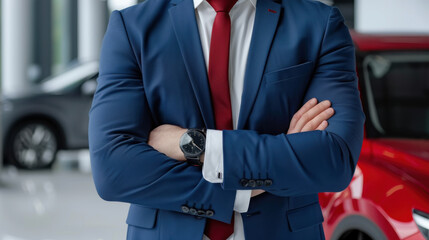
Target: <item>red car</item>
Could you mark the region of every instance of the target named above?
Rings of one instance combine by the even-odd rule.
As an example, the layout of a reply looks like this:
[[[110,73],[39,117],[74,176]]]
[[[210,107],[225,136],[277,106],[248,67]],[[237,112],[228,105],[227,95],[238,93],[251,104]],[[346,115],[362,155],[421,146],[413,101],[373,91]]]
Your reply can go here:
[[[399,239],[416,240],[429,240],[429,36],[412,36],[368,35],[351,32],[356,48],[357,68],[360,80],[361,98],[366,115],[365,136],[359,161],[353,178],[348,188],[338,193],[320,193],[319,198],[325,220],[324,225],[326,239],[337,240],[395,240]]]

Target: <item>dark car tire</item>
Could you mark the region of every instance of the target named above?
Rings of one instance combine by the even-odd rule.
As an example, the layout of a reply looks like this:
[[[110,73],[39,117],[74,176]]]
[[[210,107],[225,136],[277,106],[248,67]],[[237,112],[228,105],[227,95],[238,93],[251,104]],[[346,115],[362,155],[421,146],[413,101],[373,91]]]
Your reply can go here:
[[[352,215],[343,219],[337,226],[334,231],[332,235],[331,240],[387,240],[387,238],[380,228],[376,224],[370,220],[362,216],[358,215]]]
[[[49,122],[41,120],[34,121],[27,121],[20,123],[13,128],[10,133],[5,144],[5,152],[6,162],[15,165],[17,168],[30,170],[43,169],[47,169],[51,168],[55,160],[59,145],[59,137],[53,126]]]

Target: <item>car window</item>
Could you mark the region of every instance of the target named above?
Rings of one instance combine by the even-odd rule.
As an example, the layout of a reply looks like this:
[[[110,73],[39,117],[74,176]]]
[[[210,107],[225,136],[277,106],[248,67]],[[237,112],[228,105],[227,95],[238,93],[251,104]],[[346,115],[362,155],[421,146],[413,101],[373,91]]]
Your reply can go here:
[[[367,56],[364,61],[364,69],[369,109],[370,115],[370,119],[375,127],[384,137],[407,138],[429,138],[429,53],[415,52],[417,53],[385,54]]]

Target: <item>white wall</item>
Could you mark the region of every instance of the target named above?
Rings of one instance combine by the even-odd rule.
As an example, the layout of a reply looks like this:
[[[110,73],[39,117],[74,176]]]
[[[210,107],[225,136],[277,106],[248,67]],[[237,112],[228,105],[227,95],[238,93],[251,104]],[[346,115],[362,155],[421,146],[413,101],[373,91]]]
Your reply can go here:
[[[361,32],[394,33],[429,33],[429,0],[355,0],[355,29]]]
[[[31,23],[33,15],[32,14],[32,3],[27,0],[2,0],[2,10],[1,14],[2,20],[2,31],[1,35],[2,39],[1,51],[2,63],[2,79],[1,83],[2,87],[2,94],[7,95],[12,95],[21,94],[29,90],[29,86],[28,81],[30,72],[29,69],[32,59],[32,39]]]
[[[100,50],[102,41],[106,28],[108,21],[108,10],[106,1],[98,0],[79,0],[78,3],[78,59],[82,62],[90,61],[99,59]]]

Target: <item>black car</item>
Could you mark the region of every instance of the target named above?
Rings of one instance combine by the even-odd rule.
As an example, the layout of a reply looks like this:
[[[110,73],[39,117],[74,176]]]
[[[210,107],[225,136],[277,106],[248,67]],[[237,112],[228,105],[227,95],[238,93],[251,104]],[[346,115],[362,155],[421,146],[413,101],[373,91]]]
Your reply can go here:
[[[59,149],[88,148],[88,114],[96,87],[96,79],[98,75],[98,62],[88,62],[75,65],[59,75],[46,79],[35,86],[31,93],[19,96],[3,96],[2,103],[3,130],[2,135],[5,164],[13,164],[19,168],[32,169],[50,168],[54,162],[56,154]]]

